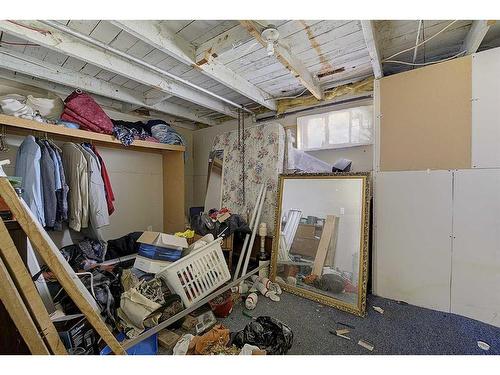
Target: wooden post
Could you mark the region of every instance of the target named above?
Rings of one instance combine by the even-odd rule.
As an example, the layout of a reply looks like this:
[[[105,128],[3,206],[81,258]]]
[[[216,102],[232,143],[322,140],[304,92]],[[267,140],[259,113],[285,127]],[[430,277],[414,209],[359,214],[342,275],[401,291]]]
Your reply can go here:
[[[333,215],[327,215],[323,230],[314,262],[312,272],[313,275],[321,276],[325,262],[326,256],[331,245],[333,249],[331,257],[334,258],[337,239],[339,218]]]
[[[68,264],[44,229],[29,209],[24,201],[19,198],[6,177],[0,177],[0,195],[7,204],[35,248],[46,264],[51,270],[61,285],[75,304],[93,327],[115,354],[127,354],[126,352],[106,325],[94,307],[88,297],[90,295]]]
[[[18,291],[15,286],[3,261],[0,258],[0,299],[5,307],[27,345],[31,353],[37,355],[48,355],[50,354],[31,317]]]
[[[0,219],[0,254],[2,259],[15,283],[17,289],[22,297],[25,304],[37,324],[40,331],[43,332],[49,348],[53,354],[58,354],[62,355],[67,354],[66,350],[53,323],[52,322],[40,296],[22,260],[17,248],[13,242],[5,225]]]
[[[165,233],[172,233],[185,230],[185,209],[184,158],[184,153],[180,152],[163,151],[163,227]]]

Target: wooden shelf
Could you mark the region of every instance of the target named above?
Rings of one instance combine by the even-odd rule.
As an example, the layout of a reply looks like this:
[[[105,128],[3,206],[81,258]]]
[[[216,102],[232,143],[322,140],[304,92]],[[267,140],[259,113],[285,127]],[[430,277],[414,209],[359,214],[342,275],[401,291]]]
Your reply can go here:
[[[180,145],[173,145],[151,142],[140,140],[135,140],[129,147],[125,146],[118,140],[114,136],[77,129],[73,129],[58,125],[53,125],[6,115],[0,113],[0,124],[13,128],[8,133],[23,134],[29,134],[35,132],[40,132],[50,134],[57,138],[64,140],[78,139],[96,142],[105,147],[119,147],[125,149],[132,149],[141,151],[154,152],[170,151],[181,152],[185,152],[185,147]]]

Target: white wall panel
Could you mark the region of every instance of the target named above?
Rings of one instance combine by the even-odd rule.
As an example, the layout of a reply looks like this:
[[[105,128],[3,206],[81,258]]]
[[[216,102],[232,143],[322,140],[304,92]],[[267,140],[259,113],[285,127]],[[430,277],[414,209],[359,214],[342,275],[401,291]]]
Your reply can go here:
[[[472,168],[483,168],[500,167],[500,76],[499,72],[500,62],[500,48],[495,48],[472,55],[472,162]]]
[[[381,172],[375,174],[375,244],[373,262],[373,283],[374,293],[380,296],[397,300],[402,300],[408,303],[441,311],[449,311],[450,307],[451,244],[452,222],[452,173],[448,171],[414,171],[410,172]]]
[[[454,193],[454,234],[452,271],[451,312],[479,320],[500,327],[500,170],[489,170],[460,170],[455,172]]]

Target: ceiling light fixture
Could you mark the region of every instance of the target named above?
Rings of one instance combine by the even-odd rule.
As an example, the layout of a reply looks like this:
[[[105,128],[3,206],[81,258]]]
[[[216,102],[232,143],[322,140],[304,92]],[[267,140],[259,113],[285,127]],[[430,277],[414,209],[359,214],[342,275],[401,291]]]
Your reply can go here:
[[[270,25],[264,29],[261,33],[262,38],[267,42],[267,48],[266,48],[268,56],[272,56],[274,53],[274,44],[277,43],[279,36],[279,32],[275,26],[271,25]]]

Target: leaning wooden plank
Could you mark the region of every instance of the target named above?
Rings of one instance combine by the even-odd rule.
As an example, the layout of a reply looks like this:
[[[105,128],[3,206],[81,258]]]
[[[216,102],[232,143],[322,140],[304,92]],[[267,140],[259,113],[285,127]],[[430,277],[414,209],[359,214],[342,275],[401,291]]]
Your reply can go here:
[[[332,238],[336,238],[335,232],[337,231],[338,223],[338,217],[331,215],[327,215],[323,230],[318,247],[311,274],[321,276],[325,262],[326,256],[331,244]],[[336,239],[334,244],[333,242],[331,246],[336,246]]]
[[[0,220],[0,252],[1,258],[6,266],[16,285],[17,289],[22,297],[26,306],[30,312],[40,331],[44,333],[45,339],[49,348],[53,354],[68,354],[64,346],[54,325],[50,319],[49,315],[35,286],[7,229],[2,220]]]
[[[0,180],[0,195],[3,199],[14,215],[34,247],[67,293],[71,299],[85,316],[89,322],[115,354],[126,354],[126,352],[110,331],[100,316],[95,301],[76,275],[46,232],[38,221],[31,212],[24,201],[19,198],[7,179],[3,176]]]
[[[50,354],[29,313],[18,291],[15,286],[3,261],[0,258],[0,298],[10,316],[23,338],[31,353],[37,355],[48,355]]]

